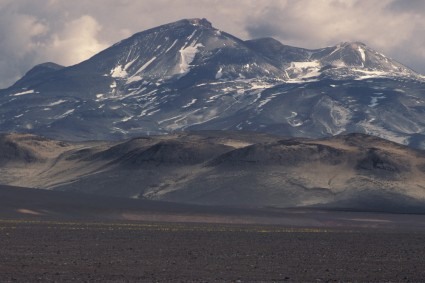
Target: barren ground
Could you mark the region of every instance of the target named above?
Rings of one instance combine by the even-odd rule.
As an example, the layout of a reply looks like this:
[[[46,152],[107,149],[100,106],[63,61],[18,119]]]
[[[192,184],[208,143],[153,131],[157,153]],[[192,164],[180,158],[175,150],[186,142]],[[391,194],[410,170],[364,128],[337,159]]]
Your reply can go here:
[[[193,224],[134,222],[123,223],[111,222],[95,223],[46,221],[4,220],[0,223],[0,282],[73,281],[131,282],[136,281],[206,282],[217,281],[298,281],[321,282],[346,281],[373,282],[419,282],[425,278],[425,232],[367,229],[287,228],[279,226],[205,224]]]

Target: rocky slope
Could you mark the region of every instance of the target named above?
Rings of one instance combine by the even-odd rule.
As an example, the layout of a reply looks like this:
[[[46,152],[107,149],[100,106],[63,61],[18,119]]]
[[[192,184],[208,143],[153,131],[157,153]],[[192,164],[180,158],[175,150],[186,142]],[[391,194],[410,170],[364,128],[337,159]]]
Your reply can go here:
[[[18,131],[68,140],[111,140],[143,135],[162,134],[183,130],[244,130],[265,132],[287,136],[318,138],[353,132],[366,133],[424,149],[425,131],[425,86],[423,77],[399,63],[359,42],[347,42],[316,50],[287,46],[271,38],[244,41],[215,28],[206,19],[190,19],[164,25],[138,33],[110,47],[82,63],[69,67],[64,67],[51,63],[36,66],[10,88],[0,91],[0,126],[3,132]]]
[[[260,207],[268,206],[279,207],[294,207],[313,206],[369,210],[408,211],[424,209],[425,191],[425,153],[375,137],[361,134],[342,135],[331,138],[313,140],[297,138],[284,139],[271,135],[240,132],[217,132],[182,133],[171,135],[137,138],[120,142],[63,143],[28,135],[9,135],[1,137],[1,151],[8,150],[8,144],[13,143],[17,153],[25,151],[25,155],[17,154],[2,159],[3,164],[0,171],[0,182],[5,184],[56,190],[85,192],[131,198],[150,199],[199,204]],[[45,148],[56,149],[50,155],[46,155]],[[33,158],[21,158],[29,155]]]

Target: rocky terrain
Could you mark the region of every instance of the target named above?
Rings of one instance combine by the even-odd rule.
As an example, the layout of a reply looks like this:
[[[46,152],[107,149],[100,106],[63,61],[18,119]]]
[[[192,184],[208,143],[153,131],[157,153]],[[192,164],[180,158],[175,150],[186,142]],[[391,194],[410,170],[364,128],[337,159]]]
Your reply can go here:
[[[352,134],[314,140],[298,138],[284,138],[276,136],[243,132],[218,132],[177,133],[173,135],[143,137],[117,142],[84,142],[76,143],[56,141],[36,136],[18,134],[2,135],[0,147],[4,150],[1,156],[0,180],[2,184],[55,190],[80,192],[139,199],[162,200],[196,204],[259,207],[269,206],[278,207],[326,207],[405,212],[424,211],[424,197],[425,153],[375,137],[362,134]]]
[[[355,281],[380,282],[384,281],[419,282],[425,275],[422,267],[425,256],[423,246],[425,226],[424,215],[405,214],[356,212],[316,209],[283,209],[269,208],[255,209],[189,205],[145,200],[137,200],[95,195],[0,186],[0,278],[1,282],[68,281],[239,281]]]
[[[271,38],[263,38],[244,41],[216,28],[205,19],[186,19],[140,32],[115,44],[89,59],[74,66],[66,67],[51,63],[36,66],[12,86],[0,91],[0,126],[3,132],[24,132],[65,140],[114,140],[145,135],[170,133],[183,130],[239,130],[265,132],[286,136],[318,138],[356,132],[370,134],[418,148],[424,148],[425,108],[423,76],[360,42],[343,42],[333,46],[312,50],[285,45]]]
[[[200,281],[260,281],[277,282],[310,281],[420,282],[425,275],[423,267],[424,255],[423,249],[424,233],[406,233],[402,231],[376,231],[312,230],[304,229],[294,230],[275,227],[184,224],[156,224],[72,223],[26,222],[22,221],[8,222],[1,221],[0,226],[0,280],[4,282],[21,281],[112,281],[116,282],[139,281]]]

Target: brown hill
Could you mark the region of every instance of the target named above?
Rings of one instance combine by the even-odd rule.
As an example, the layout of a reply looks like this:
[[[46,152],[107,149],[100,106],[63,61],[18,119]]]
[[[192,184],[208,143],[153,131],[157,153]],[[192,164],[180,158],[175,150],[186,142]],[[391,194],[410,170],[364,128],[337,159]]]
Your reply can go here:
[[[305,206],[336,207],[357,209],[392,210],[404,210],[410,207],[421,207],[425,197],[425,153],[402,146],[379,138],[361,134],[353,134],[318,140],[290,139],[260,134],[225,132],[199,132],[139,138],[121,142],[64,143],[27,135],[4,135],[0,152],[9,159],[1,165],[0,181],[4,184],[68,191],[75,191],[131,198],[149,199],[212,205],[248,206],[253,207],[265,206],[286,207]],[[16,150],[9,153],[8,140],[13,140]]]

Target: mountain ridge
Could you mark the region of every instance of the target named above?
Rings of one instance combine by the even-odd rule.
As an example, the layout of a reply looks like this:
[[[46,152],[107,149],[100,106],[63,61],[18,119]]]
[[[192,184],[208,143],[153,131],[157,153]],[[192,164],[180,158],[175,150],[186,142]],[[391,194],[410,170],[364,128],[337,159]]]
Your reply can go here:
[[[26,132],[65,140],[118,139],[141,135],[165,134],[183,130],[236,130],[259,131],[288,136],[317,138],[352,132],[367,133],[419,148],[425,148],[424,100],[424,77],[359,42],[347,42],[319,49],[309,49],[287,46],[274,39],[241,40],[223,31],[216,29],[206,19],[186,19],[140,32],[113,45],[81,63],[66,68],[58,67],[47,72],[41,70],[24,77],[8,89],[0,90],[0,125],[4,132]]]

